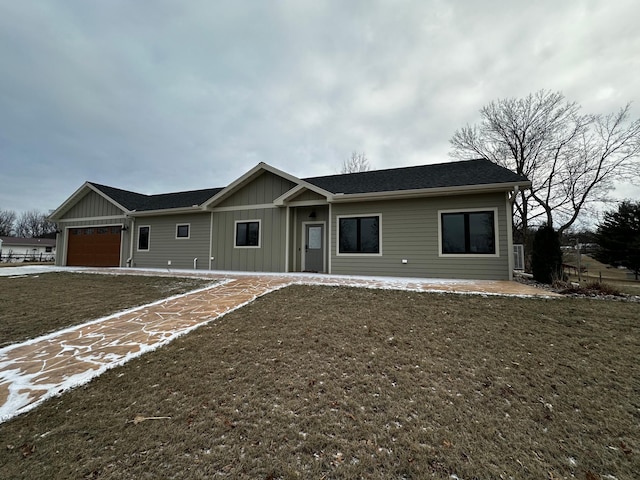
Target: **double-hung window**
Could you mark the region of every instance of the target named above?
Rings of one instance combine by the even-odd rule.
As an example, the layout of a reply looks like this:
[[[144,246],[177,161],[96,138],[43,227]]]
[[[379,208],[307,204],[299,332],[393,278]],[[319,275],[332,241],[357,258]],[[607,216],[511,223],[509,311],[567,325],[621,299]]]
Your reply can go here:
[[[496,245],[496,229],[495,225],[496,215],[495,210],[477,211],[448,212],[440,212],[441,254],[447,255],[452,254],[463,254],[493,255],[497,254]]]
[[[235,248],[260,248],[260,220],[253,220],[249,221],[235,221]]]
[[[380,215],[372,215],[368,216],[338,217],[338,254],[372,254],[376,255],[381,253],[380,236]]]

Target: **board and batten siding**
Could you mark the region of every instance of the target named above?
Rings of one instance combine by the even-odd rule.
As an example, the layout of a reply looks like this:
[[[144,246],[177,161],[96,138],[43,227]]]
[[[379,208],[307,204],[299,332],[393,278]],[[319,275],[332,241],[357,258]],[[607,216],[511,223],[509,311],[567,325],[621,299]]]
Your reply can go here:
[[[296,185],[291,181],[269,172],[264,172],[246,185],[242,187],[235,192],[228,198],[215,207],[228,207],[269,204]]]
[[[250,271],[255,272],[285,272],[286,226],[286,208],[275,208],[246,209],[227,211],[214,211],[213,216],[212,269],[219,270]],[[260,248],[235,248],[235,229],[236,221],[260,220]]]
[[[194,259],[198,258],[196,264],[198,270],[205,270],[209,268],[210,213],[193,213],[176,215],[137,217],[135,221],[132,267],[144,268],[194,269]],[[149,251],[138,251],[138,238],[140,226],[150,226]],[[189,223],[189,238],[176,238],[177,225],[183,225]]]
[[[509,266],[508,229],[511,223],[507,221],[506,194],[500,192],[495,194],[463,195],[452,197],[431,197],[394,201],[334,204],[332,208],[331,273],[336,274],[445,278],[505,280],[509,279]],[[457,257],[439,256],[438,212],[442,210],[476,211],[478,208],[497,209],[497,236],[499,255],[482,257],[461,255]],[[345,215],[365,216],[372,214],[381,214],[381,256],[360,255],[337,255],[337,217]],[[404,258],[408,263],[402,264]]]
[[[90,191],[77,203],[66,212],[65,212],[61,219],[77,219],[119,215],[123,215],[123,211],[108,200],[94,191]]]
[[[327,241],[328,237],[327,232],[329,224],[329,220],[328,215],[329,209],[327,205],[317,205],[319,206],[297,207],[292,207],[290,223],[291,227],[290,235],[291,254],[289,261],[289,271],[298,272],[302,271],[302,251],[305,247],[305,224],[312,224],[314,223],[323,224],[324,228],[324,232],[323,245],[325,249],[328,249]],[[313,218],[309,217],[312,213],[316,214]],[[328,250],[326,253],[328,258]]]
[[[298,195],[290,199],[289,198],[289,202],[303,202],[316,201],[319,203],[326,203],[326,197],[319,194],[313,191],[309,190],[304,190]]]

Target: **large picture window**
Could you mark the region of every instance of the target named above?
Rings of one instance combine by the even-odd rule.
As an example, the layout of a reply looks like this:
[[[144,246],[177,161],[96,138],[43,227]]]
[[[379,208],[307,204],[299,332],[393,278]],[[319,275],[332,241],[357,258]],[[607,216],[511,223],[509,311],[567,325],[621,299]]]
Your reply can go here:
[[[441,213],[441,238],[442,254],[496,254],[495,225],[495,211],[471,211],[469,212],[463,212]]]
[[[351,217],[338,217],[339,254],[380,254],[380,215],[373,216]]]
[[[253,221],[237,221],[235,231],[235,247],[251,247],[256,248],[260,247],[260,220],[255,220]]]
[[[150,242],[150,226],[140,226],[138,229],[138,251],[148,251]]]

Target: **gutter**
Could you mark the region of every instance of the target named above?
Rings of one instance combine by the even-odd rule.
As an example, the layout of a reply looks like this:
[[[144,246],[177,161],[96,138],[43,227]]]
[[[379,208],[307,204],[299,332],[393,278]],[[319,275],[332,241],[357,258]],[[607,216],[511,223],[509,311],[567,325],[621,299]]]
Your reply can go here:
[[[336,193],[329,201],[333,203],[339,203],[359,201],[367,201],[397,199],[423,197],[446,196],[456,194],[468,194],[509,191],[515,188],[531,188],[531,182],[514,182],[512,183],[500,183],[477,185],[469,185],[420,189],[379,192],[372,192],[352,194]]]

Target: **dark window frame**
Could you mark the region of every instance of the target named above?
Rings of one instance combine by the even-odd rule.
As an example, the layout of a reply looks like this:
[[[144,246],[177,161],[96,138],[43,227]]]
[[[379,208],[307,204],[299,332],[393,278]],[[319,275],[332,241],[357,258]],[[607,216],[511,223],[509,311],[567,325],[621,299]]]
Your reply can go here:
[[[185,223],[181,224],[176,224],[176,239],[190,239],[190,224],[188,223]],[[186,235],[182,234],[181,236],[181,229],[183,229],[183,234],[184,232],[184,228],[186,228]]]
[[[447,256],[469,256],[473,255],[482,256],[498,256],[498,239],[497,235],[498,231],[496,224],[497,216],[497,211],[494,209],[479,209],[477,210],[443,211],[439,212],[440,238],[440,255]],[[492,242],[490,251],[483,251],[473,250],[472,231],[470,219],[470,215],[482,214],[490,215],[490,220],[488,224],[491,228],[491,232]],[[447,245],[445,242],[445,233],[446,228],[445,221],[446,216],[454,217],[455,216],[462,217],[463,223],[464,247],[464,251],[457,251],[447,250]]]
[[[138,227],[137,251],[150,251],[150,225],[142,225]],[[146,236],[146,246],[143,245],[143,240]],[[145,237],[143,237],[143,230],[146,230]]]
[[[381,229],[382,219],[382,214],[374,214],[351,215],[337,216],[337,255],[373,256],[382,256],[382,233]],[[364,249],[362,231],[362,221],[372,219],[375,218],[377,222],[377,243],[375,251],[365,251]],[[345,228],[342,221],[356,221],[356,238],[355,243],[357,247],[353,250],[344,250],[341,235]]]
[[[261,220],[257,219],[251,220],[239,220],[235,222],[234,231],[234,248],[261,248]],[[252,238],[251,230],[253,225],[257,225],[257,232],[255,232],[255,238]],[[240,226],[247,226],[242,233],[240,230]]]

